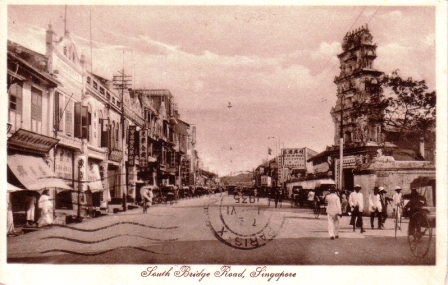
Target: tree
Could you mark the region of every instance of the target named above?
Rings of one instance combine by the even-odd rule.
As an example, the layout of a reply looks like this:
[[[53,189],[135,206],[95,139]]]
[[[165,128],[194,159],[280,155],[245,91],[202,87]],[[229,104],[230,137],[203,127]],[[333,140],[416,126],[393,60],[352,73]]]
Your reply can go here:
[[[401,139],[406,141],[416,149],[420,140],[425,141],[435,139],[436,109],[436,91],[429,92],[425,80],[415,80],[410,77],[406,79],[400,77],[397,69],[390,75],[386,75],[379,79],[378,84],[367,86],[370,95],[366,100],[358,102],[354,102],[350,115],[351,119],[354,121],[364,116],[370,124],[380,124],[384,130],[398,134]]]

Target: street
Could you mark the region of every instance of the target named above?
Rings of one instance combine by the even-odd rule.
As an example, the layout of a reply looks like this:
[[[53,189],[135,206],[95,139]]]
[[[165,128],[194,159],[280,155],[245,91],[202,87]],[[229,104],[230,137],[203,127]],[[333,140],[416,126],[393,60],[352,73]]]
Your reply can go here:
[[[408,220],[404,220],[402,228],[394,238],[393,219],[388,219],[384,230],[370,229],[370,218],[364,217],[365,233],[353,232],[349,222],[349,217],[343,217],[340,224],[340,239],[330,240],[327,231],[327,218],[324,213],[316,219],[310,209],[292,208],[288,200],[276,209],[272,204],[260,210],[260,205],[267,206],[267,199],[259,199],[258,215],[265,214],[272,230],[278,230],[270,239],[268,234],[257,241],[246,241],[246,247],[250,247],[250,243],[257,246],[253,248],[244,248],[244,238],[238,243],[227,243],[223,237],[227,231],[214,228],[219,219],[211,217],[215,208],[222,202],[229,204],[235,201],[233,197],[217,194],[190,199],[183,199],[172,205],[155,205],[148,210],[148,214],[143,214],[140,208],[83,221],[82,223],[53,227],[7,239],[7,263],[83,264],[224,264],[247,265],[253,264],[276,265],[435,265],[435,237],[431,242],[431,246],[427,256],[421,259],[414,256],[409,248],[406,235]],[[249,213],[249,205],[245,208],[232,207],[230,211]],[[278,219],[285,219],[276,229],[272,224]],[[226,222],[231,227],[236,230],[236,224]],[[258,230],[254,222],[249,224]]]

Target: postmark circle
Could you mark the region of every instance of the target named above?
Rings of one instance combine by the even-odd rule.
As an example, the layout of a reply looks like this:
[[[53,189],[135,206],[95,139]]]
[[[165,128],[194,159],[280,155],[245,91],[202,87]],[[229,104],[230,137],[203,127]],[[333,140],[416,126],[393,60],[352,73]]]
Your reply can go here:
[[[222,195],[219,197],[211,195],[207,208],[208,225],[217,239],[223,243],[231,247],[244,250],[256,249],[265,245],[274,239],[278,234],[284,222],[284,215],[282,210],[269,207],[270,204],[267,198],[263,198],[251,196],[239,195],[230,196]]]

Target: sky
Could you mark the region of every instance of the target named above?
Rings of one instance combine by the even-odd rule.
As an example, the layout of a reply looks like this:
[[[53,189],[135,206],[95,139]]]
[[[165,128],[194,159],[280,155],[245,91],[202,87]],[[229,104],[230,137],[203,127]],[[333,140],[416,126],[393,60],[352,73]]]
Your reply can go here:
[[[133,77],[133,88],[169,89],[173,95],[182,120],[197,127],[197,149],[203,169],[222,175],[253,170],[264,160],[279,153],[281,148],[296,148],[307,147],[318,152],[334,144],[334,125],[329,111],[336,101],[336,85],[332,82],[339,73],[338,55],[342,52],[341,43],[346,33],[367,24],[377,46],[377,57],[373,67],[388,74],[398,68],[401,76],[427,80],[430,91],[436,89],[436,8],[428,6],[187,6],[77,6],[67,5],[67,26],[79,54],[83,53],[92,65],[92,72],[109,79],[122,68]],[[47,5],[32,6],[18,5],[7,5],[7,38],[40,53],[45,53],[45,31],[51,21],[57,36],[63,35],[65,6]],[[268,148],[272,149],[272,155],[268,156]]]

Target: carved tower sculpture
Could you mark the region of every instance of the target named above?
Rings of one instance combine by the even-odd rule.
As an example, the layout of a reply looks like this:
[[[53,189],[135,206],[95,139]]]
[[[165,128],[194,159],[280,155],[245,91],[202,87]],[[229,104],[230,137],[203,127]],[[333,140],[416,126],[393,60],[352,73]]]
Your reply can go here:
[[[335,127],[334,145],[338,145],[341,132],[343,136],[345,145],[350,145],[354,143],[361,146],[368,143],[373,144],[382,144],[381,125],[368,123],[367,118],[361,117],[354,121],[350,118],[349,114],[354,102],[363,102],[369,98],[374,87],[379,84],[379,78],[383,73],[373,68],[373,62],[376,57],[376,44],[371,43],[373,38],[367,25],[351,32],[347,33],[343,40],[342,46],[343,52],[338,55],[340,62],[340,75],[335,77],[334,82],[337,86],[337,100],[336,105],[332,108],[331,113]]]

